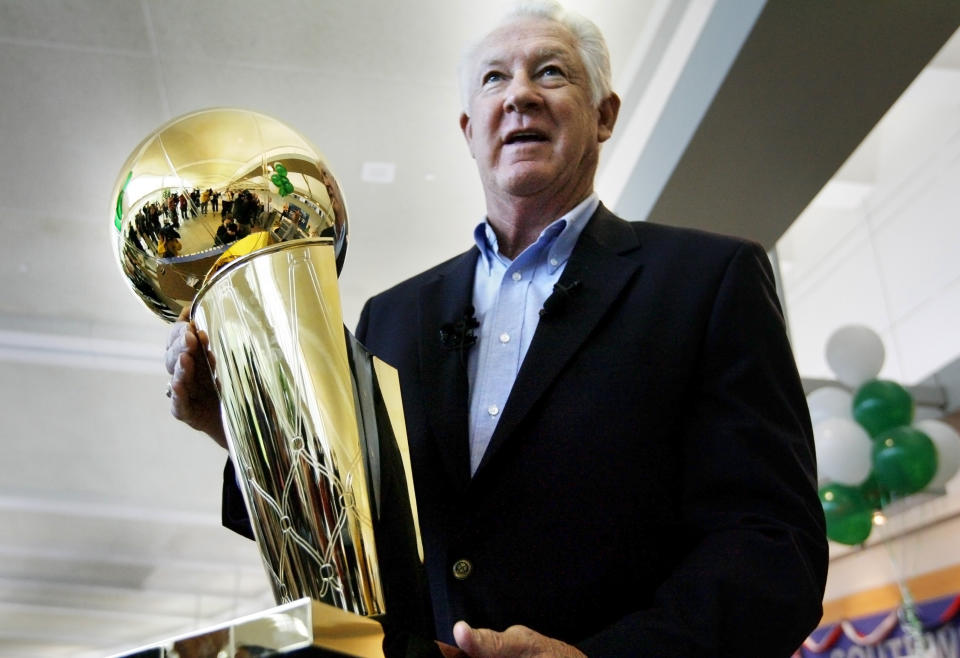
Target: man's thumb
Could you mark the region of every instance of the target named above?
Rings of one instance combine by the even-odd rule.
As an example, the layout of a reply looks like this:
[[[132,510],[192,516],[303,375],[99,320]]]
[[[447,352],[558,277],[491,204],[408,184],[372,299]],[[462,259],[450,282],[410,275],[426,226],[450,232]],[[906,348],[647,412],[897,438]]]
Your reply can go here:
[[[495,655],[502,643],[500,634],[488,629],[473,629],[465,621],[458,621],[453,628],[454,639],[461,650],[475,658]]]

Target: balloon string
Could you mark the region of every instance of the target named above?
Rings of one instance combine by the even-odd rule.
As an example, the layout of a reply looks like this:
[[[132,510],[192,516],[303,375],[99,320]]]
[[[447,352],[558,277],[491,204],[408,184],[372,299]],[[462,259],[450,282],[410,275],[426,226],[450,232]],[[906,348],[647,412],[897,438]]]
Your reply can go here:
[[[900,620],[905,632],[911,636],[917,649],[923,649],[927,646],[923,631],[923,626],[918,616],[915,600],[904,576],[903,561],[903,556],[898,557],[895,553],[891,533],[887,533],[884,527],[880,532],[882,542],[891,565],[895,582],[899,591],[902,602],[900,613]],[[900,541],[905,541],[901,536]]]

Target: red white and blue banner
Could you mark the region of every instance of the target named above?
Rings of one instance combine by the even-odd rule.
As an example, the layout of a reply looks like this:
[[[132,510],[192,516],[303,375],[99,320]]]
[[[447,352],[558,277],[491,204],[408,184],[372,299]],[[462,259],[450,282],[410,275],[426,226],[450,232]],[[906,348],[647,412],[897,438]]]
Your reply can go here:
[[[917,604],[916,610],[929,645],[936,649],[936,653],[924,654],[916,644],[912,635],[906,632],[900,618],[900,610],[866,616],[851,621],[845,620],[818,628],[795,654],[793,658],[906,658],[910,656],[936,656],[940,658],[960,658],[960,595],[951,595]]]

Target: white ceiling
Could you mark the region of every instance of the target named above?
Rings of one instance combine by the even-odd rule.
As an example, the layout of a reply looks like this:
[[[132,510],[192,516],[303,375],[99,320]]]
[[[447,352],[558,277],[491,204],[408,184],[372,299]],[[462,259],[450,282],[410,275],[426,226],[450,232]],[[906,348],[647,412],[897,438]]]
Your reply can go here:
[[[365,297],[468,246],[470,229],[483,215],[481,192],[456,122],[459,111],[454,70],[461,45],[501,12],[499,4],[444,0],[382,1],[234,0],[0,0],[0,249],[0,397],[4,406],[0,475],[0,656],[97,656],[267,606],[272,603],[253,544],[219,527],[219,480],[224,456],[218,447],[173,421],[167,412],[160,358],[167,329],[126,289],[110,251],[110,190],[127,154],[149,131],[173,117],[204,106],[240,106],[272,114],[302,131],[325,152],[344,189],[351,224],[350,247],[341,281],[346,321],[352,326]],[[618,90],[631,107],[663,108],[714,4],[713,0],[581,0],[566,3],[595,19],[608,38]],[[360,173],[366,162],[395,163],[395,183],[363,183]],[[740,4],[745,14],[760,11],[760,1]]]

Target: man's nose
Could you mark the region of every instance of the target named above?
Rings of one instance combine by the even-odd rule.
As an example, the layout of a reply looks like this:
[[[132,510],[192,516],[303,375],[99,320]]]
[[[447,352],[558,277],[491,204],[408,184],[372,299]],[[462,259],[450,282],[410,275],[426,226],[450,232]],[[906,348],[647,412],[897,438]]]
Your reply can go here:
[[[542,101],[539,91],[528,76],[524,74],[514,75],[506,91],[504,102],[504,106],[507,111],[520,112],[525,112],[539,106]]]

